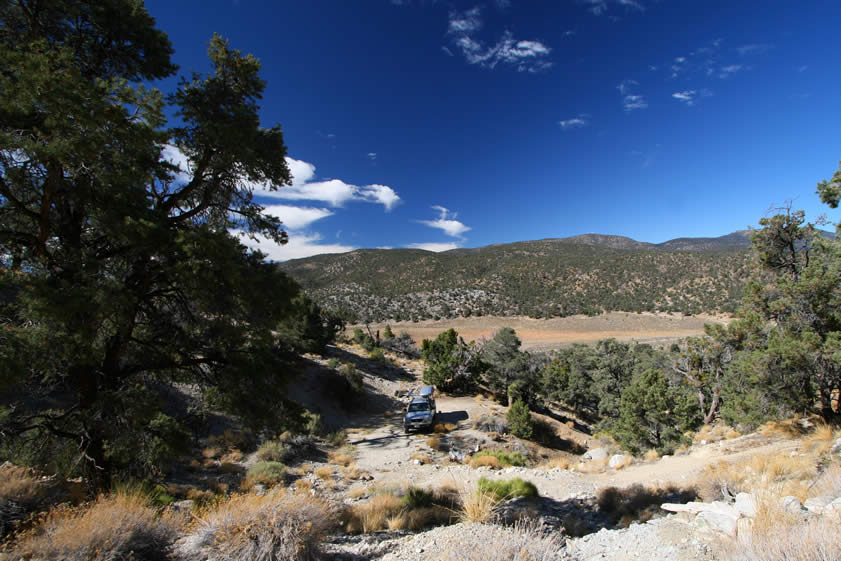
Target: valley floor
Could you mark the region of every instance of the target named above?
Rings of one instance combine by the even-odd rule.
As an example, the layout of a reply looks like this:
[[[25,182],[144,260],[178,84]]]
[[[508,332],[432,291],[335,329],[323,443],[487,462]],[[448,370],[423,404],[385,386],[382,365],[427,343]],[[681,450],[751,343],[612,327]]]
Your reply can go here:
[[[614,338],[621,341],[646,343],[659,346],[670,344],[686,337],[702,335],[705,323],[728,323],[729,317],[708,315],[688,316],[660,313],[642,313],[612,312],[595,316],[573,316],[562,318],[538,319],[523,317],[507,317],[487,316],[411,322],[401,322],[389,323],[395,334],[406,330],[418,345],[425,339],[434,339],[440,332],[454,328],[465,341],[490,339],[497,330],[503,327],[513,327],[522,342],[524,350],[549,350],[577,343],[590,344],[603,339]],[[386,324],[370,324],[371,332],[382,331]]]

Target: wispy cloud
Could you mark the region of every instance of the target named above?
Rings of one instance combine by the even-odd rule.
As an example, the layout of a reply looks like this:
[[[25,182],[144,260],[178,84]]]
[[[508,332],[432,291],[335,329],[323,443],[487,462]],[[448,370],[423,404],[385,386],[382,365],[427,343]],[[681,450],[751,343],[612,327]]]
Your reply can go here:
[[[459,51],[468,63],[491,69],[501,64],[513,67],[520,72],[539,72],[550,68],[552,64],[547,58],[552,49],[540,41],[516,39],[510,31],[505,31],[500,39],[491,45],[474,36],[482,28],[481,9],[477,7],[463,12],[453,11],[449,14],[448,31],[452,46]],[[447,53],[453,52],[446,48]]]
[[[644,109],[648,107],[648,104],[643,95],[628,95],[623,97],[623,107],[626,112],[628,112],[639,109]]]
[[[762,44],[750,44],[741,46],[736,48],[736,50],[741,56],[762,54],[772,49],[774,47],[769,44],[760,43]]]
[[[448,236],[463,239],[463,233],[472,229],[456,219],[458,214],[450,212],[447,208],[436,205],[431,207],[439,213],[439,218],[435,220],[419,220],[418,222],[430,227],[439,229],[446,233]]]
[[[623,109],[627,112],[640,109],[644,109],[648,107],[648,104],[643,95],[630,93],[640,84],[634,80],[623,80],[617,87],[622,98]]]
[[[590,114],[579,114],[578,116],[570,119],[558,121],[562,129],[567,130],[582,128],[589,125]]]
[[[435,252],[441,252],[460,248],[458,244],[454,242],[444,242],[440,243],[436,242],[427,242],[423,243],[415,243],[409,244],[409,248],[425,250]]]
[[[808,69],[808,65],[802,65],[796,70],[800,73],[804,72]]]
[[[638,0],[578,0],[582,3],[587,6],[588,11],[597,16],[605,15],[608,12],[610,3],[614,3],[627,9],[642,12],[646,9],[642,2]]]
[[[706,88],[699,91],[695,90],[687,90],[680,92],[676,92],[672,94],[672,98],[682,102],[689,106],[692,106],[696,104],[699,98],[708,97],[712,96],[713,92]]]
[[[673,93],[672,96],[674,98],[685,103],[690,106],[694,104],[694,99],[696,95],[696,90],[685,90],[687,91]]]
[[[377,159],[377,153],[373,152],[369,152],[367,155],[368,158],[373,161]]]
[[[735,64],[721,67],[720,71],[718,75],[720,78],[725,79],[732,76],[740,71],[744,68],[743,65]]]

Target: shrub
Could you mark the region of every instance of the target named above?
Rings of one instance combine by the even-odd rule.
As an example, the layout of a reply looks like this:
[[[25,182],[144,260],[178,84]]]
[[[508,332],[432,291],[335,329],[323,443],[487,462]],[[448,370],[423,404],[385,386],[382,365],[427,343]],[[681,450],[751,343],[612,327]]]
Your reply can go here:
[[[533,436],[533,425],[529,409],[527,405],[520,398],[513,402],[508,411],[506,417],[512,434],[518,438],[529,439]]]
[[[433,450],[440,450],[441,444],[441,438],[437,435],[432,435],[426,438],[426,445]]]
[[[432,491],[423,489],[416,487],[410,487],[407,492],[402,498],[402,504],[408,508],[420,508],[431,507],[435,502],[435,495]]]
[[[478,458],[488,456],[497,458],[501,466],[505,467],[512,466],[521,467],[526,465],[526,458],[519,452],[509,452],[499,449],[492,449],[488,450],[482,450],[474,454],[473,458]]]
[[[347,438],[347,433],[344,429],[331,433],[327,435],[326,440],[330,445],[335,446],[342,446],[346,442]]]
[[[474,429],[486,432],[495,432],[501,434],[507,434],[509,431],[509,425],[505,420],[499,417],[488,415],[483,415],[474,423]]]
[[[612,523],[627,527],[631,522],[636,521],[646,522],[660,512],[660,505],[667,502],[672,503],[685,503],[697,499],[697,492],[694,488],[681,489],[675,486],[668,486],[664,488],[647,488],[638,484],[625,488],[607,487],[599,490],[596,501],[600,511],[605,514]]]
[[[129,492],[122,491],[98,497],[96,501],[84,508],[56,507],[33,527],[19,534],[11,549],[11,559],[44,559],[74,561],[110,561],[120,559],[141,559],[151,561],[166,561],[169,557],[167,551],[178,535],[180,523],[170,515],[159,516],[158,512],[150,506],[148,496],[137,490]]]
[[[257,457],[261,460],[265,461],[280,462],[288,461],[291,455],[291,450],[286,444],[278,440],[269,440],[260,445],[257,452]]]
[[[506,480],[492,480],[482,477],[478,483],[478,488],[480,492],[492,494],[498,500],[503,500],[516,497],[534,497],[539,495],[536,486],[532,483],[518,478],[514,478]]]
[[[336,369],[339,367],[340,363],[339,359],[336,357],[332,357],[327,361],[327,365],[329,368]]]
[[[421,353],[417,346],[407,332],[403,330],[398,337],[388,338],[384,339],[381,343],[382,346],[394,353],[410,358],[419,358]]]
[[[186,536],[177,542],[176,551],[182,558],[192,560],[227,561],[234,559],[260,559],[282,561],[309,560],[317,559],[319,547],[325,536],[336,525],[336,515],[328,503],[319,498],[301,494],[291,494],[280,488],[276,488],[261,496],[250,494],[236,495],[199,515],[197,520],[190,528]]]
[[[387,358],[384,353],[383,349],[379,347],[374,347],[369,353],[369,358],[374,361],[379,363],[384,364],[388,362]]]
[[[248,469],[244,483],[246,489],[256,484],[261,484],[270,487],[285,481],[287,474],[287,466],[279,462],[273,461],[260,461]]]
[[[363,384],[363,378],[361,373],[359,373],[353,363],[345,363],[339,370],[339,372],[351,386],[354,391],[361,391]]]

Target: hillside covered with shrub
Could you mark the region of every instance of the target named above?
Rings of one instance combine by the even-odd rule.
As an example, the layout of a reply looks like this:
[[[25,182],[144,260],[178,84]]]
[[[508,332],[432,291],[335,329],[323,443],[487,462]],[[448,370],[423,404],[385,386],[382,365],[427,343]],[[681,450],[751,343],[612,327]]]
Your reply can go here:
[[[550,317],[600,313],[604,311],[661,311],[694,314],[704,312],[732,312],[738,304],[744,284],[750,273],[749,237],[743,232],[717,238],[684,238],[657,245],[647,244],[621,237],[592,235],[495,245],[474,249],[460,249],[439,253],[413,249],[362,250],[289,261],[280,265],[325,308],[343,310],[358,321],[401,321],[479,315]]]

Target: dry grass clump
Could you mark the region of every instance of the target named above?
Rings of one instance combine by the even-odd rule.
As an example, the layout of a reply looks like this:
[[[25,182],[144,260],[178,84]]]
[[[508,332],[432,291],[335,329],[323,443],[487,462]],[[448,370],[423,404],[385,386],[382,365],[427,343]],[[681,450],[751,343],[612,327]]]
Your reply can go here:
[[[461,509],[460,516],[462,520],[470,522],[483,523],[490,523],[497,517],[500,501],[493,493],[485,492],[476,487],[471,489],[465,489],[460,492],[460,497]]]
[[[326,535],[336,524],[335,513],[327,502],[319,498],[298,494],[291,494],[282,489],[276,488],[261,496],[251,494],[237,495],[199,514],[186,536],[176,542],[176,553],[185,559],[198,559],[212,561],[226,561],[234,559],[272,560],[281,561],[308,560],[317,558],[320,545]]]
[[[262,461],[253,465],[248,471],[245,478],[242,483],[242,488],[245,490],[251,489],[254,485],[260,484],[269,487],[285,482],[288,470],[284,464],[278,462]]]
[[[810,455],[797,454],[791,455],[770,454],[754,456],[747,462],[731,463],[722,461],[706,467],[696,479],[696,485],[703,500],[707,501],[720,500],[722,496],[722,489],[726,488],[730,493],[759,491],[773,489],[777,492],[795,496],[803,500],[808,493],[808,488],[817,477],[816,459]]]
[[[564,549],[564,538],[557,533],[545,535],[537,524],[529,522],[520,522],[511,527],[505,527],[487,524],[472,524],[465,533],[467,537],[450,550],[449,559],[456,561],[559,561],[565,558]]]
[[[703,441],[708,443],[735,438],[742,435],[740,433],[731,427],[723,423],[717,423],[713,425],[704,425],[695,433],[693,438],[694,442],[699,443]]]
[[[233,449],[221,456],[220,460],[223,464],[240,462],[244,459],[244,454],[238,449]]]
[[[424,465],[432,463],[432,459],[428,455],[419,453],[414,453],[410,458],[411,460],[419,462],[419,464]]]
[[[492,469],[499,469],[501,466],[500,460],[494,456],[473,456],[470,461],[470,466],[475,469],[482,467],[488,467]]]
[[[438,434],[445,434],[457,429],[457,425],[449,422],[443,423],[436,423],[433,428],[433,431]]]
[[[215,498],[215,494],[209,490],[204,490],[193,487],[188,489],[184,495],[186,499],[192,500],[200,504],[206,503],[211,501]]]
[[[740,540],[722,544],[721,558],[736,561],[786,561],[790,560],[805,561],[835,561],[841,558],[841,542],[838,538],[838,520],[830,517],[805,517],[786,511],[779,503],[780,496],[777,492],[765,491],[757,493],[757,511],[751,531],[746,535],[740,535]]]
[[[765,436],[769,436],[789,438],[799,438],[809,433],[812,423],[808,420],[796,414],[793,418],[782,421],[769,421],[759,427],[758,432]]]
[[[564,470],[569,470],[572,464],[569,457],[565,456],[558,456],[549,459],[537,467],[547,470],[556,468]]]
[[[830,426],[824,423],[819,423],[812,432],[803,438],[800,448],[802,452],[814,455],[819,456],[829,453],[834,443],[841,435],[841,434]]]
[[[351,506],[344,512],[344,528],[347,533],[368,533],[377,531],[388,527],[388,520],[403,511],[403,503],[399,497],[390,494],[376,495],[366,503]]]
[[[0,466],[0,540],[8,533],[10,533],[18,522],[28,517],[30,513],[44,509],[50,501],[47,485],[32,469],[5,463]]]
[[[656,461],[661,457],[657,450],[652,448],[645,452],[643,456],[643,460],[650,462]]]
[[[310,493],[314,485],[312,481],[307,479],[298,479],[294,482],[295,492],[302,493]]]
[[[609,460],[608,458],[603,458],[601,459],[588,461],[579,463],[576,467],[576,471],[583,473],[602,473],[606,471],[608,466]]]
[[[396,530],[400,529],[419,530],[430,525],[450,524],[456,517],[456,512],[460,505],[458,495],[444,490],[432,490],[410,487],[400,494],[377,494],[369,502],[348,506],[343,515],[343,523],[346,533],[368,533],[386,529]]]
[[[118,492],[98,497],[96,501],[83,508],[60,506],[52,510],[31,528],[21,533],[8,549],[11,559],[44,559],[70,561],[109,561],[123,559],[141,559],[151,561],[164,561],[169,559],[167,550],[177,536],[180,528],[180,521],[170,515],[161,515],[150,506],[148,496],[138,490]]]
[[[357,499],[362,497],[368,494],[367,488],[363,485],[358,484],[349,488],[346,493],[346,497],[353,499]]]
[[[671,485],[663,488],[657,487],[645,487],[639,483],[626,488],[606,487],[599,490],[596,501],[599,511],[607,515],[611,523],[627,528],[634,521],[646,522],[660,513],[660,505],[664,503],[684,503],[697,499],[697,491],[693,488],[681,488]]]
[[[441,438],[437,435],[432,435],[426,438],[426,445],[433,450],[437,451],[440,450],[441,444]]]
[[[325,465],[318,468],[314,471],[314,474],[321,479],[326,481],[327,480],[332,479],[333,473],[333,468],[329,466]]]
[[[329,462],[336,465],[345,466],[345,467],[349,465],[354,461],[352,456],[344,453],[338,452],[331,452],[328,456]]]

